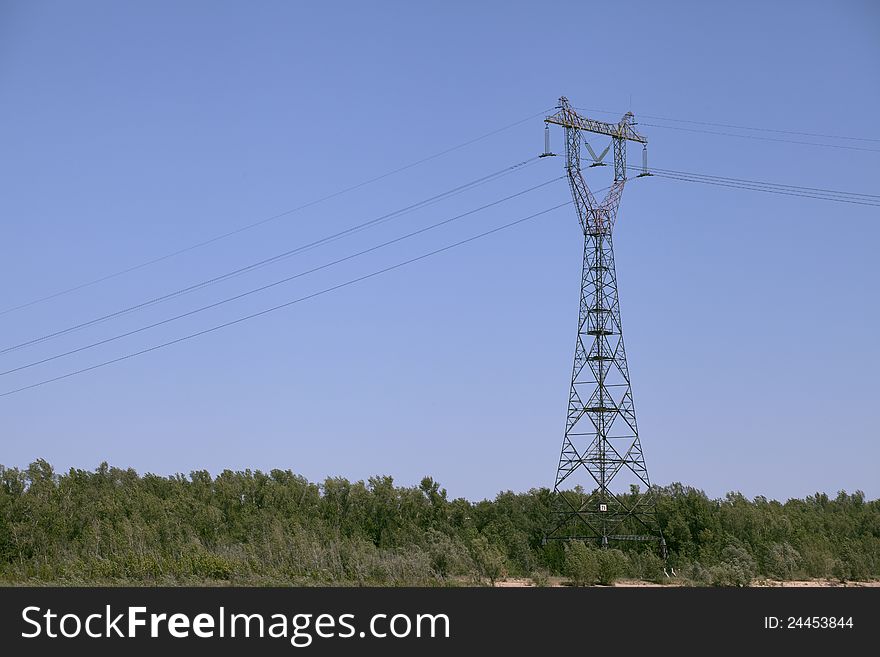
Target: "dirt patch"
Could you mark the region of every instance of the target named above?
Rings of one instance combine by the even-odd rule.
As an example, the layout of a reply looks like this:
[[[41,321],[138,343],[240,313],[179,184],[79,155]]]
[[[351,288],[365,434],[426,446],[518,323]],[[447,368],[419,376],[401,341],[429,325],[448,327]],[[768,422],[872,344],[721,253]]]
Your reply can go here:
[[[780,587],[784,588],[827,587],[880,587],[880,581],[861,581],[841,582],[834,580],[818,579],[816,580],[796,580],[788,581],[758,580],[754,581],[751,586],[756,587]]]
[[[507,588],[534,587],[532,580],[524,578],[512,578],[496,581],[495,585],[496,587]]]
[[[759,579],[752,582],[750,587],[808,588],[819,587],[875,587],[880,588],[880,581],[863,581],[841,582],[825,579],[781,581]],[[628,579],[623,579],[616,582],[613,586],[628,588],[659,587],[672,587],[691,586],[688,582],[676,579],[671,579],[667,582],[659,583]],[[507,578],[496,581],[495,586],[503,588],[535,587],[534,581],[529,578]],[[546,586],[551,587],[568,586],[566,578],[550,577]]]

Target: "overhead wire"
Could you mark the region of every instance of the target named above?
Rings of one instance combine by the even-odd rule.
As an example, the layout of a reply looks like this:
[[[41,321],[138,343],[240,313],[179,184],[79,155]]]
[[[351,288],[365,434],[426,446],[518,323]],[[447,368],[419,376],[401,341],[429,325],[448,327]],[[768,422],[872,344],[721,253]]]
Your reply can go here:
[[[318,297],[384,274],[499,232],[572,204],[572,201],[568,201],[494,228],[389,266],[306,295],[193,333],[89,366],[0,393],[0,398],[6,397],[76,376],[150,353],[269,314],[307,300]]]
[[[155,305],[256,270],[340,239],[442,201],[530,166],[540,159],[535,157],[508,166],[412,204],[307,243],[227,272],[100,316],[0,349],[0,355],[38,344]]]
[[[3,397],[90,371],[176,344],[289,306],[333,291],[459,246],[570,204],[570,201],[510,223],[371,273],[267,309],[126,355],[42,381],[1,393]],[[697,182],[733,188],[880,207],[880,195],[769,182],[651,167],[652,175],[679,181]],[[382,248],[561,179],[555,178],[542,184],[485,206],[311,269],[179,315],[69,351],[2,372],[3,376],[117,340],[230,302]],[[423,207],[458,191],[480,183],[482,178],[442,194],[298,248],[220,276],[73,327],[1,350],[0,354],[61,335],[161,301],[265,265],[304,249],[332,240],[417,207]],[[211,243],[358,188],[475,142],[546,113],[544,111],[466,142],[309,203],[158,258],[79,286],[0,312],[0,315],[97,283]],[[872,142],[880,140],[761,128],[642,115],[659,120],[834,139],[842,139]],[[880,152],[876,149],[842,145],[816,143],[762,136],[737,134],[647,123],[641,124],[655,127],[782,142]],[[516,169],[533,161],[527,160],[511,166]],[[506,169],[484,178],[507,174]],[[641,167],[630,166],[635,171]]]
[[[706,174],[670,169],[661,169],[653,167],[649,171],[656,172],[696,176],[760,185],[765,185],[801,191],[818,192],[847,197],[871,199],[875,199],[880,200],[880,195],[830,189],[795,185],[780,183],[776,183],[731,177]],[[630,166],[627,168],[641,170],[641,167]]]
[[[666,179],[706,184],[731,188],[762,192],[797,197],[838,202],[875,207],[880,207],[880,204],[848,200],[836,198],[818,196],[751,186],[740,185],[691,177],[687,177],[664,174],[657,174],[662,178]]]
[[[153,265],[206,246],[316,205],[338,197],[440,157],[522,124],[539,116],[546,115],[551,109],[547,109],[488,132],[397,168],[305,203],[293,208],[264,218],[139,263],[41,297],[0,310],[1,316],[90,287]]]
[[[707,184],[731,188],[770,193],[788,196],[798,197],[875,207],[880,207],[880,197],[873,195],[805,187],[750,180],[671,170],[666,170],[653,168],[648,170],[652,176],[658,176],[666,179]],[[641,171],[641,167],[632,166],[627,168]]]
[[[748,130],[800,136],[806,136],[819,138],[845,140],[871,142],[875,142],[880,143],[880,139],[874,138],[837,135],[780,129],[764,127],[747,126],[732,124],[673,118],[643,114],[642,116],[649,119],[709,126],[744,130]]]
[[[826,144],[806,141],[746,134],[742,134],[685,127],[681,126],[674,126],[645,122],[639,124],[664,129],[669,129],[690,132],[743,138],[748,139],[765,141],[789,143],[803,145],[869,152],[875,152],[880,153],[880,149],[840,144]]]
[[[689,123],[695,125],[702,125],[720,128],[731,128],[735,130],[751,130],[757,132],[768,132],[805,137],[815,137],[819,139],[836,139],[848,141],[859,141],[880,143],[880,139],[872,137],[856,137],[845,135],[833,135],[814,132],[806,132],[798,130],[784,130],[777,128],[770,128],[763,126],[754,126],[738,125],[730,123],[720,123],[709,121],[698,121],[690,119],[682,119],[639,113],[638,118],[652,119],[656,121],[669,121],[675,123]],[[576,109],[586,112],[595,112],[617,116],[623,116],[624,112],[615,112],[585,107],[577,107]],[[793,141],[797,144],[808,144],[814,146],[825,146],[830,144],[818,144],[811,142]],[[641,124],[662,128],[675,128],[672,126],[666,126],[647,123]],[[745,135],[735,135],[731,135],[740,137]],[[863,149],[872,151],[877,149]]]
[[[880,195],[826,189],[689,172],[655,167],[650,170],[653,175],[676,180],[703,183],[749,190],[875,206],[880,204],[871,201],[880,199]],[[18,388],[0,394],[3,397],[83,373],[137,356],[247,320],[354,283],[468,242],[566,205],[571,201],[560,205],[437,250],[364,276],[269,309],[136,352],[56,377]],[[0,376],[16,372],[123,338],[218,306],[368,253],[440,226],[488,207],[482,206],[463,215],[456,216],[331,262],[246,292],[158,322],[69,351],[2,372]],[[559,180],[565,176],[560,176],[535,187],[494,202],[490,206]],[[628,166],[633,170],[641,170],[641,166]]]
[[[354,253],[298,273],[200,307],[132,330],[79,347],[0,372],[1,377],[100,346],[218,307],[308,275],[376,251],[482,211],[549,185],[565,177],[560,176],[540,184],[468,211],[443,220]]]
[[[732,188],[773,193],[783,195],[846,203],[876,207],[880,205],[880,195],[857,192],[844,191],[755,180],[722,176],[654,167],[650,167],[647,172],[652,176],[657,176],[669,179],[691,182],[699,182]],[[627,169],[643,173],[643,167],[634,165],[627,165]],[[581,161],[593,163],[589,158],[581,158]]]

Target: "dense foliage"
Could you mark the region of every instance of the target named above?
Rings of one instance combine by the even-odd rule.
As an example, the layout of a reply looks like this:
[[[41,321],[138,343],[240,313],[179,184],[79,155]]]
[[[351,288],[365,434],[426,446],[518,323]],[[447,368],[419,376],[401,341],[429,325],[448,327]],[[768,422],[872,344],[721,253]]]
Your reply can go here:
[[[504,576],[531,577],[539,586],[560,575],[575,584],[611,583],[622,576],[667,582],[664,567],[693,584],[744,585],[756,577],[780,579],[828,577],[840,580],[880,578],[880,501],[866,501],[863,494],[816,495],[783,503],[731,493],[721,500],[709,499],[703,492],[678,484],[658,489],[658,515],[671,552],[666,565],[644,545],[627,545],[625,550],[599,550],[581,543],[541,543],[551,492],[542,488],[520,494],[502,492],[492,501],[453,500],[429,477],[417,487],[396,487],[390,477],[374,477],[365,483],[330,477],[319,485],[287,471],[224,472],[214,477],[203,471],[166,478],[102,465],[94,472],[73,469],[59,476],[46,461],[37,461],[24,470],[0,467],[0,580],[7,582],[88,583],[371,584],[426,585],[493,581]]]

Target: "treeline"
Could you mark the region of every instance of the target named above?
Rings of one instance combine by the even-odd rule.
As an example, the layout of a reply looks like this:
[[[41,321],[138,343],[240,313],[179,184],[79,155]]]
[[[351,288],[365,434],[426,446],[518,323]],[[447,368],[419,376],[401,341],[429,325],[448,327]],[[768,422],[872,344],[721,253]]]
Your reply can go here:
[[[709,499],[702,491],[677,484],[657,489],[658,515],[670,552],[666,564],[645,544],[625,545],[623,550],[601,550],[579,543],[542,542],[552,494],[546,489],[501,493],[493,500],[448,499],[446,491],[427,476],[418,487],[397,487],[390,477],[374,477],[363,483],[332,477],[317,485],[287,470],[224,472],[215,477],[204,471],[169,478],[101,465],[95,472],[74,469],[59,475],[42,459],[22,470],[0,466],[0,580],[7,583],[102,584],[173,584],[224,583],[250,585],[441,585],[490,582],[504,576],[530,578],[540,585],[559,575],[576,584],[609,583],[624,577],[670,582],[663,570],[693,584],[742,585],[757,577],[780,579],[825,578],[860,580],[880,577],[880,501],[865,501],[863,493],[819,494],[783,503],[731,493],[723,499]]]

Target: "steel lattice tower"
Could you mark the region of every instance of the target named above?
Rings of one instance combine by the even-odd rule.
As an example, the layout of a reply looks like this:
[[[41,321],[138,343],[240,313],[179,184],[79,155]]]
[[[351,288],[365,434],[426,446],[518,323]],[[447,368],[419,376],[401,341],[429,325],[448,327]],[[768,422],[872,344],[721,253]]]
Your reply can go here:
[[[633,113],[627,113],[616,125],[581,117],[562,96],[557,112],[546,118],[545,123],[565,127],[566,169],[574,204],[584,236],[583,262],[578,329],[566,426],[554,489],[551,527],[546,539],[579,539],[595,541],[605,548],[611,540],[657,541],[665,558],[665,542],[656,519],[654,499],[639,437],[623,337],[612,241],[612,233],[626,177],[626,149],[628,140],[647,145],[647,140],[634,131]],[[608,136],[613,140],[614,180],[603,201],[597,202],[582,176],[580,148],[585,132]],[[611,482],[625,485],[624,478],[631,482],[629,492],[612,492]],[[600,165],[608,148],[598,157],[585,141],[593,161],[592,166]],[[579,474],[588,486],[571,490]],[[643,160],[643,175],[647,165]]]

